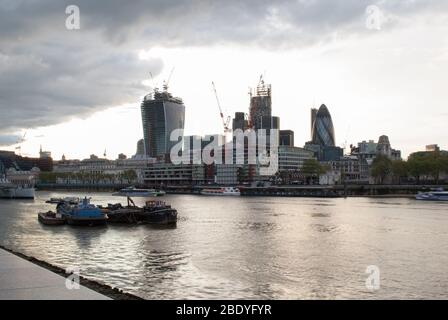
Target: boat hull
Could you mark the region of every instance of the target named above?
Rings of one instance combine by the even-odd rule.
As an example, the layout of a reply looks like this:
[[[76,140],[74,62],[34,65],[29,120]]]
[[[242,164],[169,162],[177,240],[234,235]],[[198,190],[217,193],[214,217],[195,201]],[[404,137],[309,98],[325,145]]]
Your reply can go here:
[[[51,216],[48,214],[50,213],[39,213],[38,216],[38,221],[43,224],[46,225],[64,225],[66,222],[64,218],[62,217],[59,218],[55,216],[57,215]]]
[[[448,197],[436,197],[420,196],[416,196],[416,200],[423,201],[448,201]]]
[[[33,188],[4,188],[0,189],[0,198],[7,199],[34,199],[35,197],[35,189]]]
[[[177,211],[174,209],[168,208],[170,209],[164,209],[148,212],[144,212],[142,222],[148,224],[169,225],[175,225],[177,222]]]
[[[239,193],[213,193],[201,192],[201,195],[208,196],[241,196],[241,194]]]
[[[98,226],[105,225],[107,221],[107,217],[101,218],[91,218],[79,217],[75,217],[68,215],[70,216],[66,216],[66,220],[67,224],[77,226]]]

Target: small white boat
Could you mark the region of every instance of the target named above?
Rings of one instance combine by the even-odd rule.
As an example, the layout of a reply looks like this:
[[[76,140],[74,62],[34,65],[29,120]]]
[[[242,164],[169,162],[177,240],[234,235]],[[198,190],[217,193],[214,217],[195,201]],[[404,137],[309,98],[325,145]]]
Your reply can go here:
[[[200,193],[203,195],[216,196],[240,196],[241,194],[240,190],[238,188],[230,187],[226,187],[224,188],[218,188],[202,189]]]
[[[165,195],[165,192],[160,190],[150,189],[140,189],[133,187],[130,187],[122,189],[121,190],[112,194],[114,196],[135,197],[154,197],[161,196]]]
[[[64,202],[71,204],[78,204],[80,201],[81,200],[77,197],[66,197],[62,198],[51,198],[45,202],[51,204],[56,204]]]
[[[433,201],[448,201],[448,192],[444,191],[431,191],[429,192],[420,192],[420,193],[416,195],[416,200]]]

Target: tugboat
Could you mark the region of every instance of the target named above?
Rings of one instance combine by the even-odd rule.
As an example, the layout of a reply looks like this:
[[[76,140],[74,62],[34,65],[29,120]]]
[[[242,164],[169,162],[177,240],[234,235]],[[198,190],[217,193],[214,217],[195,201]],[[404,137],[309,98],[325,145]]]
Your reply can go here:
[[[135,196],[142,197],[146,197],[151,196],[155,197],[158,195],[153,193],[153,189],[149,190],[141,189],[136,189],[131,187],[129,188],[123,189],[112,195],[127,197],[127,206],[123,206],[120,204],[109,204],[108,207],[99,207],[100,210],[108,216],[108,221],[114,223],[150,224],[165,224],[172,225],[177,223],[177,210],[174,209],[169,205],[162,201],[154,201],[156,200],[147,201],[144,207],[137,207],[131,197]]]
[[[162,201],[157,201],[151,200],[153,201],[147,201],[145,206],[143,209],[143,222],[151,224],[161,224],[172,225],[177,223],[177,210],[174,209],[169,205]]]
[[[53,212],[51,211],[47,211],[49,212],[42,212],[38,213],[38,221],[45,225],[62,225],[66,222],[64,217],[62,214]]]
[[[90,198],[85,197],[79,204],[75,205],[71,205],[66,202],[59,203],[57,206],[57,213],[61,214],[65,217],[66,221],[69,225],[90,226],[104,225],[107,221],[107,215],[100,210],[99,208],[92,204],[90,204]]]

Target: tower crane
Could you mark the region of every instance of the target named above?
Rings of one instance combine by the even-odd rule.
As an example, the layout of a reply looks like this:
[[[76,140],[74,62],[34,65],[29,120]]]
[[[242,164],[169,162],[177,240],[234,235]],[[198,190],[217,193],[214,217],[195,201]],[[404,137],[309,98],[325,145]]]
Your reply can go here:
[[[218,107],[219,108],[220,116],[222,120],[224,131],[224,135],[225,135],[230,132],[231,132],[230,125],[231,118],[229,115],[226,119],[225,117],[222,109],[214,82],[212,82],[212,84]]]
[[[170,81],[173,73],[175,69],[175,67],[173,67],[170,72],[168,79],[165,82],[164,80],[163,86],[163,90],[166,91],[168,90],[169,84]]]

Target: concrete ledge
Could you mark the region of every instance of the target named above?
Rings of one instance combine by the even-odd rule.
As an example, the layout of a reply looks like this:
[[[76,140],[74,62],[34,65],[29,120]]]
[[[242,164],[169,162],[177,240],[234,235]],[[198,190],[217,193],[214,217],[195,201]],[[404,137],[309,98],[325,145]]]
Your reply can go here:
[[[0,248],[0,300],[111,300],[110,298],[85,287],[81,285],[79,289],[74,289],[70,290],[66,288],[66,278],[63,277],[19,257]]]

